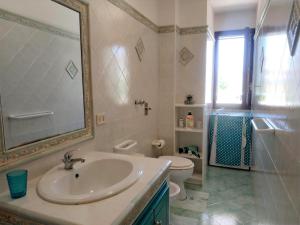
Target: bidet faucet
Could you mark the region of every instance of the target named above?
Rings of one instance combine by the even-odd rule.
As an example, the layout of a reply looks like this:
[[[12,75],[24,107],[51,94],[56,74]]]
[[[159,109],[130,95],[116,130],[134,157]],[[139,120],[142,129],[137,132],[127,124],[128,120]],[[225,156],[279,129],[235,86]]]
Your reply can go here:
[[[71,151],[64,153],[64,159],[62,160],[64,164],[64,169],[67,170],[71,170],[73,169],[73,165],[77,162],[85,163],[85,159],[81,158],[74,158],[73,160],[72,155],[73,157],[72,151]]]

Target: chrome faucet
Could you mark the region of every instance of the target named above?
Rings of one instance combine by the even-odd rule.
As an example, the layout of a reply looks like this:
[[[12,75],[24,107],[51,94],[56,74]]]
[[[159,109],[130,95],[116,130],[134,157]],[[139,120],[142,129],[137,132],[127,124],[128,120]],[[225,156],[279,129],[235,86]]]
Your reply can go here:
[[[77,162],[85,163],[85,159],[81,158],[74,158],[73,160],[72,155],[73,157],[72,151],[71,151],[64,153],[64,159],[62,160],[64,164],[64,169],[67,170],[71,170],[73,169],[73,165]]]

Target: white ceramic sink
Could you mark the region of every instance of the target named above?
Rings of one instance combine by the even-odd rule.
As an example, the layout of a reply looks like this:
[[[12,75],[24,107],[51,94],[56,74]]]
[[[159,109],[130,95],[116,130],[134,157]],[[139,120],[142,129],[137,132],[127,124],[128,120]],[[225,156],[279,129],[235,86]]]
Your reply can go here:
[[[122,157],[117,155],[114,157],[103,157],[99,158],[91,157],[87,157],[85,162],[75,164],[73,170],[65,170],[62,164],[53,168],[44,175],[38,183],[37,190],[39,196],[48,201],[63,204],[81,204],[100,200],[122,192],[136,182],[143,173],[140,166],[134,160],[129,157]]]

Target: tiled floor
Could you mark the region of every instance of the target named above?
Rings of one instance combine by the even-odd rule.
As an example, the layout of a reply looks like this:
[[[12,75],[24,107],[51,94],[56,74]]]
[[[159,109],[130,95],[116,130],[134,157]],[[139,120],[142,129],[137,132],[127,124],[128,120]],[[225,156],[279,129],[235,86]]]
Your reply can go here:
[[[191,189],[209,193],[209,196],[206,210],[201,213],[190,210],[171,210],[176,214],[174,217],[176,224],[181,225],[255,225],[259,224],[256,220],[256,212],[254,192],[252,185],[252,173],[248,171],[244,171],[213,167],[208,167],[207,179],[203,187],[196,186],[188,184],[185,186],[189,189]]]

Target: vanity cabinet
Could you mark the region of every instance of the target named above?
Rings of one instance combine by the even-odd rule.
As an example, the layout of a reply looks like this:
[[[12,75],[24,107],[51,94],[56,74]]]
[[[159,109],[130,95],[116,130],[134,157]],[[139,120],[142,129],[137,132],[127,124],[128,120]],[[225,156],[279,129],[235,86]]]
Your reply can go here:
[[[138,218],[134,223],[134,225],[169,225],[169,188],[167,182],[165,182],[161,187],[159,190],[145,208]]]

